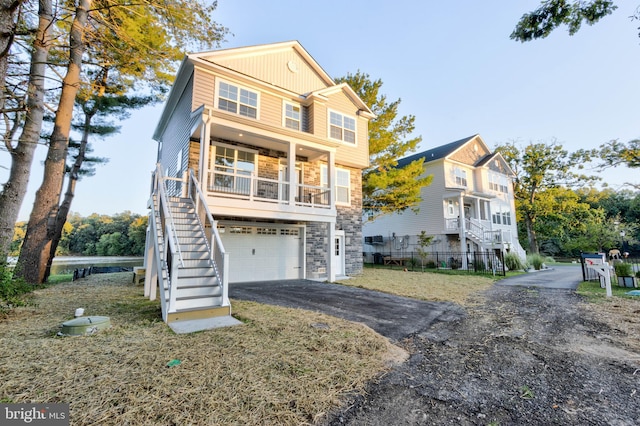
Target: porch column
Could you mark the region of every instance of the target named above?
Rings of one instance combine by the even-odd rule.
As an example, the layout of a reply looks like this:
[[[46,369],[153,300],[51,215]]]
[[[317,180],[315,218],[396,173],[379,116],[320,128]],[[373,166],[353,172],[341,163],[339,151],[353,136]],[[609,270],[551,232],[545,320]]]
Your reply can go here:
[[[296,152],[297,146],[295,142],[290,142],[289,146],[287,162],[288,165],[287,170],[287,179],[289,183],[288,188],[288,203],[291,205],[295,205],[296,199],[296,194],[298,194],[297,184],[296,179]]]
[[[480,205],[480,201],[477,197],[475,200],[475,210],[478,221],[480,221],[482,217]]]
[[[336,192],[335,185],[336,181],[335,158],[335,152],[330,151],[326,154],[328,155],[327,172],[327,181],[329,189],[329,207],[335,207]]]
[[[466,228],[464,210],[464,192],[460,192],[459,199],[459,233],[460,245],[461,253],[465,253],[462,257],[462,268],[466,270],[467,269],[466,242]]]
[[[207,110],[209,115],[203,116],[203,121],[201,126],[199,170],[198,179],[199,179],[202,191],[206,194],[208,182],[207,183],[209,156],[210,137],[211,131],[210,127],[211,119],[210,111]]]

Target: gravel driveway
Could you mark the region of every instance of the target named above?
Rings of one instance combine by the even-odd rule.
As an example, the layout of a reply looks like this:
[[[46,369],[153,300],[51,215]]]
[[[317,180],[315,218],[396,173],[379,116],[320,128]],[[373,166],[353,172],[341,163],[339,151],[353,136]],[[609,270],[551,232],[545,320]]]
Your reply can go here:
[[[349,320],[363,322],[404,348],[410,355],[409,359],[370,384],[365,395],[355,395],[339,410],[329,416],[325,423],[329,425],[557,425],[640,425],[640,338],[639,305],[634,303],[625,328],[619,328],[599,319],[596,310],[586,308],[581,298],[573,291],[582,279],[579,265],[562,267],[513,277],[499,282],[483,294],[484,303],[466,309],[451,303],[424,302],[351,287],[301,280],[297,281],[238,284],[231,286],[230,297],[258,302],[319,311]]]

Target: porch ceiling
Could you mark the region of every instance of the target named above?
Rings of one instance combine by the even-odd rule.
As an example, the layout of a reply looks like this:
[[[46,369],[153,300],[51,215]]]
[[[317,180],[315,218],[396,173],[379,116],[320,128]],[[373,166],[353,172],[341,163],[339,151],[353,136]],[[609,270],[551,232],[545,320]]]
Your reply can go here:
[[[231,141],[240,142],[254,146],[287,153],[290,141],[278,139],[257,133],[239,130],[235,128],[218,124],[212,127],[211,137]],[[318,150],[297,142],[297,147],[296,156],[307,157],[309,161],[314,161],[327,156],[327,152]],[[200,139],[201,129],[199,125],[192,137]]]

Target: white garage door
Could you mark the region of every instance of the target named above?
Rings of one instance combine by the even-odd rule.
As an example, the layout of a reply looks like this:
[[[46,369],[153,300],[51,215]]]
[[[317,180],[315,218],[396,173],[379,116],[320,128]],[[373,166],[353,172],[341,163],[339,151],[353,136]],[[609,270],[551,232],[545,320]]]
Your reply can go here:
[[[250,226],[221,225],[220,228],[222,241],[226,250],[229,254],[229,282],[241,282],[295,279],[303,278],[303,227],[278,227],[266,225]]]

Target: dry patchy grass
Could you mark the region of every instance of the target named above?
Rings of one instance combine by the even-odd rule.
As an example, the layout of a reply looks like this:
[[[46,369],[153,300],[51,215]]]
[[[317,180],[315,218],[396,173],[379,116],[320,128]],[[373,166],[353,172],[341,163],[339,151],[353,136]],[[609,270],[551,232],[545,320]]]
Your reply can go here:
[[[37,291],[32,299],[36,306],[18,309],[0,322],[0,401],[15,403],[70,402],[71,425],[188,425],[305,424],[312,423],[337,406],[346,394],[362,390],[367,381],[384,371],[393,349],[386,339],[364,326],[317,313],[245,302],[233,301],[234,315],[245,323],[240,326],[177,336],[161,321],[159,304],[142,298],[142,287],[130,284],[130,273],[96,275],[71,283],[61,284]],[[112,327],[91,336],[59,338],[56,334],[61,323],[72,318],[76,307],[84,307],[86,315],[110,316]],[[178,366],[168,368],[166,363],[175,359],[182,361]]]
[[[399,270],[371,268],[365,268],[362,275],[341,281],[340,284],[374,290],[417,299],[432,301],[447,301],[457,303],[461,305],[468,305],[479,301],[478,293],[489,288],[494,283],[494,279],[487,277],[471,275],[458,275],[424,272],[407,272]]]

